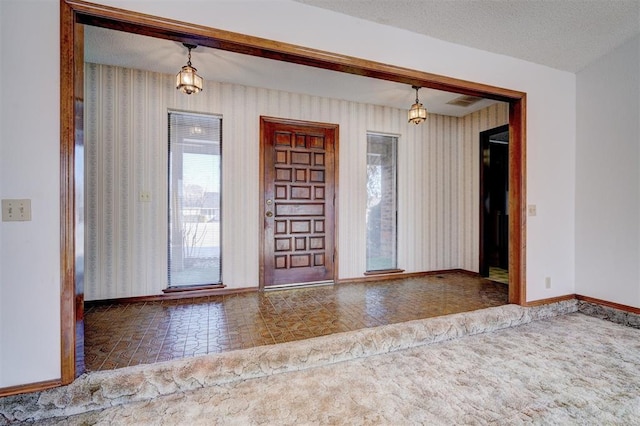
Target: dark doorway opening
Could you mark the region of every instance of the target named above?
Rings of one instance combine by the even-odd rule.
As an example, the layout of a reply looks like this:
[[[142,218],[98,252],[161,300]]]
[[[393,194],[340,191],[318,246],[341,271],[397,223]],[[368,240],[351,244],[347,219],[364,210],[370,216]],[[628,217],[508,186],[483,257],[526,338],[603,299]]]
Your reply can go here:
[[[480,250],[480,274],[494,280],[508,283],[509,255],[509,126],[505,125],[480,133]]]

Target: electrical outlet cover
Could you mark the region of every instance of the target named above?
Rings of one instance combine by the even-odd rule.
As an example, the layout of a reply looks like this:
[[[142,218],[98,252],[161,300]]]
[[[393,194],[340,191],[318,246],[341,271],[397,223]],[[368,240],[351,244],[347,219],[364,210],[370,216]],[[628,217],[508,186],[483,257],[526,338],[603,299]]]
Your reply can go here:
[[[31,221],[31,199],[2,199],[2,221]]]

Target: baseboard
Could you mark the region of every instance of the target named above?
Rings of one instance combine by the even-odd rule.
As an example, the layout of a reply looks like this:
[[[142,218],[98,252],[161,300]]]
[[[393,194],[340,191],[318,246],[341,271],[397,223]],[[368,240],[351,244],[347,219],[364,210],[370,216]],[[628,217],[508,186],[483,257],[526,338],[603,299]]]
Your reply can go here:
[[[528,307],[532,307],[545,305],[564,301],[576,299],[578,297],[574,294],[570,294],[568,295],[558,296],[556,297],[536,300],[534,301],[527,302],[522,306]]]
[[[335,284],[360,283],[373,282],[390,280],[414,278],[428,276],[437,275],[447,273],[462,273],[473,276],[479,276],[478,273],[469,271],[462,269],[450,269],[446,270],[442,270],[418,272],[406,273],[397,273],[395,272],[387,274],[378,274],[360,277],[337,279]]]
[[[615,309],[626,312],[640,315],[640,308],[630,306],[604,300],[581,295],[576,295],[575,297],[577,300],[595,304]]]
[[[140,296],[136,297],[118,298],[94,300],[90,301],[85,301],[85,307],[122,303],[152,302],[170,300],[184,299],[225,295],[260,291],[257,287],[247,287],[245,288],[235,288],[231,289],[227,288],[220,288],[196,290],[179,291],[166,293],[160,295]]]
[[[57,387],[62,386],[62,382],[59,378],[55,380],[51,380],[20,385],[5,387],[0,388],[0,397],[5,397],[13,395],[28,393],[37,392]]]

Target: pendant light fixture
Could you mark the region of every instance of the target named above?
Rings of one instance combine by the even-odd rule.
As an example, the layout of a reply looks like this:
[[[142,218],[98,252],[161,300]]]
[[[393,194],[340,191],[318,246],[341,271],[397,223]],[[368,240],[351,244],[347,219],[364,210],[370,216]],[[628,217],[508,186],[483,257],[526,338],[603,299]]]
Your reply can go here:
[[[184,46],[188,48],[188,61],[186,65],[182,67],[181,71],[176,75],[176,88],[187,95],[199,92],[203,90],[203,79],[197,73],[197,69],[191,66],[191,50],[196,48],[196,45],[188,44],[184,43]]]
[[[411,107],[411,108],[408,112],[408,122],[413,123],[417,125],[424,121],[427,116],[427,110],[423,106],[423,104],[419,102],[418,95],[418,91],[421,87],[415,85],[411,87],[416,90],[416,96],[415,103]]]

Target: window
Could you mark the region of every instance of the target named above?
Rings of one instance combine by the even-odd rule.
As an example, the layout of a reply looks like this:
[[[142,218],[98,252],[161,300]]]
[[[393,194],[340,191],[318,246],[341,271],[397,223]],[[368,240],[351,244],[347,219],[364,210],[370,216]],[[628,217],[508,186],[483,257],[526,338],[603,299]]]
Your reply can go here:
[[[367,271],[381,271],[397,269],[397,203],[396,170],[397,137],[393,136],[368,133],[367,138],[367,210],[366,215],[367,237],[367,256],[366,265]]]
[[[221,283],[221,155],[222,121],[220,117],[199,114],[178,112],[169,112],[169,204],[168,287],[208,285]]]

